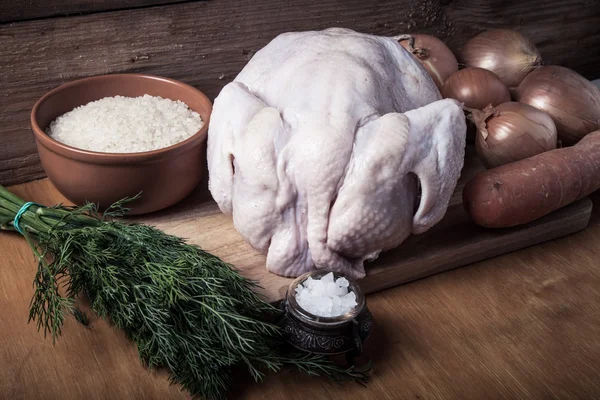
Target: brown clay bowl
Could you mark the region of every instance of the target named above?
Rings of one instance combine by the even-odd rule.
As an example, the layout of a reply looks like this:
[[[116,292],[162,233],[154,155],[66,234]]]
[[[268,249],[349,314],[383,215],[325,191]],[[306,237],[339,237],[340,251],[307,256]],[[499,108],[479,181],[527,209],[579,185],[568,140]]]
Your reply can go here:
[[[81,79],[63,85],[47,93],[34,105],[31,115],[31,123],[42,165],[48,177],[61,194],[75,204],[80,205],[89,202],[95,203],[102,210],[119,200],[142,192],[142,197],[129,204],[132,214],[143,214],[169,207],[186,197],[198,184],[206,172],[206,145],[208,125],[212,107],[210,100],[200,91],[184,83],[165,78],[139,74],[112,74]],[[169,147],[153,151],[134,153],[104,153],[79,149],[60,143],[46,134],[45,130],[54,119],[78,106],[106,97],[120,96],[137,97],[145,94],[183,101],[191,109],[199,113],[204,122],[203,127],[196,134],[184,141]]]

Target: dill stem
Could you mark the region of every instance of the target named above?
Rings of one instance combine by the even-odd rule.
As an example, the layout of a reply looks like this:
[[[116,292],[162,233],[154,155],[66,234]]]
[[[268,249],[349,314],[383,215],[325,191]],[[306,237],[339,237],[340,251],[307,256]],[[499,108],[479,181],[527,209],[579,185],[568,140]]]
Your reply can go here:
[[[24,201],[20,198],[9,191],[4,187],[0,185],[0,198],[5,200],[19,207],[23,205]]]
[[[89,226],[99,226],[101,223],[101,221],[91,217],[84,215],[77,215],[65,210],[53,208],[45,208],[41,207],[36,211],[43,220],[54,221],[55,225],[58,222],[62,222],[66,225]]]
[[[7,190],[2,186],[0,186],[0,220],[4,223],[1,225],[11,226],[7,224],[13,221],[14,217],[25,203],[24,201]],[[27,226],[35,231],[32,233],[48,232],[53,226],[46,223],[37,216],[37,211],[43,208],[33,204],[21,217],[21,221],[20,225],[22,229],[27,229]]]

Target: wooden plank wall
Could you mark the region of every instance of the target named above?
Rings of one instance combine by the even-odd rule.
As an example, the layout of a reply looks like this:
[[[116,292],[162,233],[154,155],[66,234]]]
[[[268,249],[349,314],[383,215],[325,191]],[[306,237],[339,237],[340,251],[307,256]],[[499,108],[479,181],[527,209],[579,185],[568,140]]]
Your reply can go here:
[[[109,11],[159,5],[182,2],[186,0],[0,0],[0,23],[7,22],[27,20],[48,17],[88,14],[94,12]]]
[[[600,2],[596,0],[398,0],[253,0],[220,0],[171,2],[155,0],[27,0],[26,4],[44,4],[54,11],[48,14],[38,12],[39,7],[22,7],[23,13],[15,14],[12,0],[0,0],[0,14],[28,20],[0,23],[0,184],[12,184],[44,177],[29,126],[29,113],[34,102],[48,90],[70,80],[93,75],[122,72],[140,72],[166,76],[193,84],[213,99],[225,84],[233,79],[253,54],[280,32],[341,26],[372,34],[387,35],[410,32],[423,32],[433,34],[445,40],[453,50],[458,50],[466,40],[482,30],[499,27],[519,29],[537,44],[546,62],[571,67],[591,80],[600,76]],[[85,15],[48,17],[71,12],[74,8]],[[118,10],[120,4],[124,7],[143,7]]]

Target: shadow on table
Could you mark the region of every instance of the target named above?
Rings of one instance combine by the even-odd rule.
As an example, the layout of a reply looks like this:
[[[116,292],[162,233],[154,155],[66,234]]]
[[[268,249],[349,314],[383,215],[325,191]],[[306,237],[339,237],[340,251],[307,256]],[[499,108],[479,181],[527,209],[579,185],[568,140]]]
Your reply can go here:
[[[286,393],[285,398],[295,399],[293,389],[300,387],[322,387],[324,391],[328,385],[334,392],[338,384],[341,390],[347,390],[347,386],[351,386],[353,391],[363,389],[360,385],[350,382],[335,383],[324,377],[309,376],[291,367],[284,367],[279,373],[268,373],[261,383],[255,383],[243,367],[236,367],[233,373],[233,384],[228,399],[273,398],[284,398],[283,394]],[[389,347],[402,346],[414,346],[418,341],[406,336],[407,332],[397,329],[391,330],[388,325],[375,321],[371,337],[365,342],[362,355],[355,360],[357,366],[365,366],[370,360],[371,364],[370,377],[371,381],[382,374],[382,368],[389,363],[402,363],[403,359],[390,360],[390,356],[398,353],[389,351]],[[331,357],[332,361],[341,366],[345,366],[345,356]],[[370,382],[364,390],[369,389]],[[417,349],[410,349],[414,351],[420,351]]]

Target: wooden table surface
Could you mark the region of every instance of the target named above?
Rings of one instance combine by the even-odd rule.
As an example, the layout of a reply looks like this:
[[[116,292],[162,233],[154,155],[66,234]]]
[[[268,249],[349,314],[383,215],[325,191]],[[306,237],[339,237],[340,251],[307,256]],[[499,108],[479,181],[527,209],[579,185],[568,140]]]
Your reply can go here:
[[[269,377],[260,385],[240,375],[231,394],[231,399],[345,399],[600,399],[600,224],[600,192],[591,197],[596,205],[589,227],[580,233],[374,294],[368,297],[368,303],[376,322],[373,335],[366,345],[366,355],[373,360],[372,379],[367,388],[352,384],[333,384],[324,379],[307,377],[289,369]],[[27,322],[35,265],[34,259],[24,240],[16,234],[0,232],[0,399],[187,399],[187,395],[168,383],[164,373],[147,371],[139,363],[134,346],[117,330],[93,317],[89,328],[71,318],[67,320],[62,337],[54,345]],[[48,203],[58,196],[36,182],[12,188],[22,197]]]

